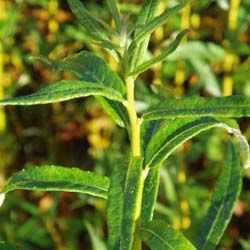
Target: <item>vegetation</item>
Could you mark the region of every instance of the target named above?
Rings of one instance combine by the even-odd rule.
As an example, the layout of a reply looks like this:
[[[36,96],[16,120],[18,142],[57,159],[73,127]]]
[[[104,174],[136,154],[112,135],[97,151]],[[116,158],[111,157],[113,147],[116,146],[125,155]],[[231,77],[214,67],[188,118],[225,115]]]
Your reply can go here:
[[[13,190],[33,190],[34,196],[42,197],[38,208],[31,203],[19,198],[21,204],[14,203],[15,195],[10,201],[6,200],[1,209],[21,206],[31,217],[17,232],[20,238],[15,238],[15,230],[8,228],[8,222],[3,222],[6,237],[0,246],[4,250],[19,248],[10,244],[21,240],[27,249],[89,249],[89,244],[77,246],[77,238],[83,225],[89,234],[93,249],[125,250],[158,249],[208,249],[216,249],[232,217],[236,205],[240,198],[243,176],[247,176],[247,169],[250,164],[249,155],[248,134],[243,136],[236,119],[250,116],[250,99],[247,91],[235,89],[237,95],[233,95],[233,80],[246,81],[244,64],[230,76],[233,66],[232,55],[219,46],[212,43],[207,44],[198,40],[186,41],[188,35],[195,37],[187,22],[192,7],[199,11],[209,7],[212,1],[204,1],[201,5],[187,1],[171,1],[166,9],[159,0],[146,0],[140,5],[122,3],[118,5],[116,1],[111,0],[107,1],[108,13],[96,3],[85,4],[79,0],[68,0],[68,4],[85,32],[75,32],[77,28],[68,23],[66,34],[78,40],[75,54],[66,56],[63,60],[57,60],[55,56],[43,57],[41,52],[58,43],[60,51],[60,39],[73,39],[58,36],[58,42],[54,33],[60,29],[56,20],[56,1],[41,1],[41,6],[50,7],[50,14],[48,42],[38,53],[33,53],[32,63],[42,68],[42,62],[54,69],[56,82],[31,93],[25,89],[20,96],[0,100],[0,105],[7,106],[7,115],[2,108],[2,137],[6,136],[6,117],[11,116],[12,105],[22,105],[21,114],[36,116],[41,115],[46,132],[44,141],[49,148],[47,152],[48,160],[33,160],[39,163],[26,162],[26,168],[13,174],[4,184],[1,197]],[[80,122],[68,122],[60,136],[66,150],[58,158],[54,152],[56,145],[53,141],[53,120],[47,123],[46,117],[68,115],[68,120],[72,119],[72,113],[79,109],[77,117],[81,115],[82,109],[90,113],[94,106],[97,114],[91,125],[82,128],[88,118],[77,118]],[[78,193],[78,200],[73,196],[67,196],[74,201],[73,208],[80,210],[82,206],[87,206],[81,215],[76,214],[69,219],[56,216],[60,202],[60,196],[51,190]],[[79,138],[78,129],[82,133],[88,133],[89,153],[95,160],[95,164],[88,155],[85,161],[79,145],[74,145],[74,149],[81,153],[72,162],[66,144],[70,144],[72,137]],[[249,46],[236,44],[237,35],[245,32],[245,30],[236,30],[234,15],[229,13],[228,33],[228,42],[231,50],[235,49],[243,58],[249,51]],[[167,42],[163,41],[164,36],[156,37],[164,32],[163,25],[171,19],[174,24],[179,12],[182,12],[181,31],[173,35]],[[186,165],[196,161],[196,167],[205,154],[211,167],[198,172],[195,168],[196,177],[186,182]],[[224,74],[221,86],[208,62],[217,62],[225,57]],[[212,197],[208,203],[209,190],[199,183],[209,176],[215,177],[219,174]],[[39,226],[41,220],[46,227],[39,229],[33,240],[26,240],[31,232]],[[198,139],[193,144],[192,153],[184,149],[195,135]],[[242,3],[241,22],[245,21],[247,3]],[[176,87],[157,83],[167,81],[174,76]],[[62,167],[57,161],[65,158],[69,167]],[[151,41],[161,44],[150,53]],[[91,210],[88,205],[94,206],[96,219],[90,218]],[[113,124],[99,109],[99,104],[114,122]],[[6,25],[16,14],[14,7],[9,19],[5,18]],[[78,99],[67,105],[57,103],[66,100]],[[247,247],[249,243],[248,239],[241,239],[241,245]],[[147,80],[149,70],[153,71],[152,81]],[[95,96],[87,102],[77,98]],[[4,40],[10,36],[3,27]],[[42,104],[49,104],[52,109],[51,113]],[[98,224],[100,232],[94,230],[93,223]],[[85,167],[75,168],[77,161]],[[10,89],[9,93],[16,93],[19,89]],[[236,12],[239,5],[233,5],[232,9]],[[83,43],[87,46],[83,49],[77,46]],[[233,134],[234,138],[226,135],[223,131]],[[218,163],[224,165],[218,173]],[[112,23],[108,19],[109,12],[112,17]],[[190,84],[185,92],[185,82]],[[222,144],[219,134],[224,134]],[[102,11],[102,18],[95,13]],[[103,231],[107,222],[107,234]],[[40,133],[33,129],[29,133]],[[89,172],[89,165],[95,165]],[[107,126],[110,133],[105,135]],[[29,64],[31,58],[25,58]],[[67,241],[61,236],[65,234]]]

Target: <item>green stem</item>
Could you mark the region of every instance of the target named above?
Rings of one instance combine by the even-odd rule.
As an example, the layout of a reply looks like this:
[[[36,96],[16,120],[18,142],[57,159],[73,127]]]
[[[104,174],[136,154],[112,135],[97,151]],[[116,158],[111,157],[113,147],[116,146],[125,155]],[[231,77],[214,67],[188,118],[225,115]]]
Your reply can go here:
[[[137,117],[136,108],[135,110],[134,91],[134,80],[132,77],[128,77],[129,78],[126,78],[127,98],[126,106],[128,113],[130,121],[131,127],[131,133],[130,137],[132,150],[132,155],[135,156],[139,156],[141,155],[140,148],[140,130],[141,120]]]

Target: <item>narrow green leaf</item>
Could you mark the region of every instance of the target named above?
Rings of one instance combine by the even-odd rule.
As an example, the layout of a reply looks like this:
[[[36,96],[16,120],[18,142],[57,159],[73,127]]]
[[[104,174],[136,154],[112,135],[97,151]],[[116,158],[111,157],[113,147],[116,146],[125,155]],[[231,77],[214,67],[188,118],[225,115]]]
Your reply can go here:
[[[243,140],[239,130],[237,128],[237,122],[230,120],[224,120],[218,119],[211,117],[202,117],[200,118],[194,118],[178,119],[170,121],[166,121],[152,138],[148,144],[145,153],[145,163],[146,167],[152,168],[156,166],[160,166],[177,147],[187,140],[204,131],[214,127],[221,127],[227,129],[229,133],[233,133],[244,145],[245,150],[249,148],[247,142]]]
[[[123,98],[119,92],[111,88],[104,85],[88,82],[73,80],[63,80],[56,83],[45,87],[41,89],[37,92],[29,95],[11,98],[0,100],[0,105],[25,105],[44,104],[57,102],[64,101],[77,98],[89,96],[91,95],[98,96],[100,95],[110,99],[122,102]]]
[[[123,208],[124,194],[124,188],[125,184],[128,165],[128,161],[121,160],[121,164],[117,164],[114,169],[110,178],[110,184],[108,194],[107,216],[108,232],[108,249],[111,250],[115,250],[120,249],[120,244],[122,225]]]
[[[144,183],[143,196],[142,202],[141,217],[141,225],[143,226],[150,222],[151,221],[153,217],[153,213],[155,206],[157,198],[159,183],[160,173],[158,168],[151,168],[148,173],[146,179]]]
[[[129,165],[125,183],[124,190],[124,201],[123,205],[122,224],[120,250],[131,250],[133,241],[136,223],[139,218],[137,212],[139,208],[137,207],[141,205],[137,203],[140,199],[140,188],[142,180],[142,168],[143,158],[139,157],[132,157]]]
[[[158,119],[184,117],[200,117],[204,116],[223,117],[237,117],[250,116],[250,98],[245,96],[230,96],[218,98],[205,98],[199,97],[191,98],[173,99],[160,102],[157,106],[153,107],[146,112],[143,116],[144,119],[154,120]]]
[[[144,0],[141,7],[140,12],[138,16],[137,21],[135,25],[139,27],[142,25],[145,25],[154,18],[157,12],[157,9],[159,5],[160,1],[158,0]],[[131,66],[130,70],[132,70],[144,60],[145,54],[146,53],[150,37],[150,35],[147,35],[144,40],[140,43],[137,44],[137,45],[131,53],[131,59],[130,66]],[[140,30],[136,29],[135,31],[134,38],[136,38],[137,37]]]
[[[109,178],[98,175],[92,172],[85,171],[75,168],[66,168],[58,166],[50,165],[46,165],[39,167],[34,167],[27,169],[21,171],[14,174],[7,182],[1,192],[4,193],[17,189],[33,190],[46,191],[60,191],[75,192],[84,193],[103,198],[107,198],[108,189],[109,185]]]
[[[118,33],[120,33],[122,29],[122,27],[120,15],[117,5],[116,1],[114,0],[107,0],[107,1],[110,11],[111,14],[114,19]]]
[[[78,0],[68,0],[68,4],[69,3],[71,9],[79,21],[80,23],[86,30],[91,37],[98,41],[105,40],[109,39],[107,37],[107,36],[103,30],[99,25],[97,21],[89,14],[88,10],[87,10],[82,2]]]
[[[234,207],[238,199],[240,193],[242,182],[242,168],[240,162],[240,160],[232,143],[230,143],[228,147],[222,172],[217,182],[210,206],[207,214],[205,220],[201,229],[197,235],[196,247],[200,250],[210,250],[215,249],[221,238],[232,216]]]
[[[130,122],[129,124],[129,119],[127,111],[125,107],[120,102],[114,101],[109,100],[100,96],[97,97],[98,100],[101,104],[103,108],[118,125],[122,127],[127,127],[128,129]]]
[[[178,46],[180,43],[182,38],[187,34],[188,30],[184,30],[179,33],[176,38],[167,48],[163,49],[159,55],[145,62],[134,69],[129,75],[136,75],[141,73],[145,71],[151,67],[155,64],[163,60],[165,60],[168,55],[175,51]]]
[[[154,220],[148,224],[140,229],[140,236],[143,241],[153,250],[195,250],[195,247],[179,232],[174,229],[173,228],[163,221],[159,220]]]
[[[133,41],[132,42],[129,48],[129,51],[133,51],[136,46],[137,46],[153,32],[154,30],[163,25],[170,16],[176,13],[180,10],[186,5],[182,3],[170,8],[166,9],[162,14],[154,18],[149,22],[142,28],[140,30]]]

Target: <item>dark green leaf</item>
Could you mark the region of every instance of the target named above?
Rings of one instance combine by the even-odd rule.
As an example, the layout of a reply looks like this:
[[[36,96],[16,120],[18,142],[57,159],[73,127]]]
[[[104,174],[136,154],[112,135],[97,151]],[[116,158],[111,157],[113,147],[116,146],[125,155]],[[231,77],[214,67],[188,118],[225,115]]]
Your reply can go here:
[[[0,243],[0,249],[3,250],[24,250],[24,247],[16,246],[9,243],[1,242]],[[27,249],[25,248],[25,250],[29,250]]]
[[[141,224],[142,226],[146,225],[149,221],[151,221],[153,217],[153,213],[155,206],[157,198],[159,183],[159,181],[160,173],[158,168],[150,168],[144,183],[143,196],[142,204],[141,217]]]
[[[161,61],[166,59],[166,57],[174,51],[175,51],[178,46],[180,43],[182,38],[187,34],[188,30],[184,30],[178,34],[176,38],[167,48],[163,49],[159,55],[143,63],[134,69],[129,75],[136,75],[141,73],[145,71],[151,67],[155,64]]]
[[[140,211],[141,201],[140,203],[141,195],[140,190],[142,183],[142,168],[143,158],[139,157],[132,157],[129,165],[125,183],[124,190],[124,201],[123,205],[122,226],[121,235],[120,250],[130,250],[134,239],[134,234],[137,221],[138,223],[139,216],[138,211]]]
[[[13,190],[18,189],[32,190],[49,191],[60,191],[75,192],[84,193],[104,198],[107,198],[107,196],[109,185],[109,178],[98,175],[92,172],[85,171],[75,168],[66,168],[57,166],[49,165],[45,165],[40,167],[34,167],[27,169],[21,171],[15,174],[8,180],[3,189],[1,193],[6,193]]]
[[[222,172],[217,182],[210,206],[201,230],[198,231],[196,245],[197,249],[202,250],[210,250],[215,249],[225,230],[232,216],[234,207],[238,199],[240,193],[242,182],[242,169],[239,158],[233,145],[230,143],[228,147]]]
[[[179,232],[174,229],[166,223],[164,221],[158,220],[154,220],[148,224],[140,229],[140,236],[143,241],[153,250],[195,250],[195,247]]]
[[[230,133],[234,133],[239,139],[241,143],[244,143],[244,147],[248,147],[240,134],[240,130],[236,129],[237,125],[234,121],[227,121],[218,119],[211,117],[203,117],[201,118],[194,118],[178,119],[170,121],[167,121],[161,125],[161,128],[155,133],[150,141],[147,146],[145,153],[145,162],[146,168],[149,167],[160,166],[167,157],[180,145],[187,140],[204,131],[214,127],[222,127],[227,129]]]
[[[235,117],[250,116],[250,98],[245,96],[227,96],[229,97],[215,98],[204,98],[200,97],[190,98],[174,99],[163,101],[153,108],[147,111],[143,116],[144,119],[154,120],[158,119],[184,117],[200,117],[204,116],[223,117]]]
[[[76,80],[63,80],[61,81],[47,86],[41,89],[37,92],[29,95],[12,98],[5,99],[0,101],[0,105],[27,105],[42,104],[58,102],[92,95],[97,96],[105,96],[105,97],[113,100],[122,102],[124,100],[120,93],[112,88],[101,84]]]
[[[121,160],[122,164],[117,164],[114,169],[110,178],[110,184],[108,194],[108,204],[107,213],[108,235],[108,249],[111,250],[115,250],[120,249],[120,244],[122,225],[123,208],[124,192],[124,188],[125,184],[128,165],[127,161]]]

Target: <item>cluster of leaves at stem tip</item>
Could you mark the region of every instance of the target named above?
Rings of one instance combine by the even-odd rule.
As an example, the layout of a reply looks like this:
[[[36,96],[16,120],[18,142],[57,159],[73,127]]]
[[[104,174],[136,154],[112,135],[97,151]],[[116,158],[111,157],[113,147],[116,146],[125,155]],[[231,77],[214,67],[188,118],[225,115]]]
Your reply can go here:
[[[146,99],[139,101],[152,100],[147,103],[148,108],[138,115],[135,102],[134,91],[137,77],[155,64],[166,59],[179,45],[183,37],[187,34],[187,30],[180,31],[174,40],[156,56],[148,59],[146,55],[151,34],[167,21],[169,17],[182,9],[189,1],[182,1],[158,14],[159,0],[144,0],[134,26],[130,23],[128,15],[121,14],[115,0],[107,0],[106,2],[115,23],[114,28],[99,17],[89,12],[84,3],[78,0],[68,0],[69,5],[85,32],[89,35],[93,42],[98,44],[108,52],[120,65],[120,72],[114,72],[103,59],[88,51],[84,51],[57,62],[47,58],[39,58],[57,70],[69,71],[75,76],[75,80],[62,80],[56,83],[48,85],[37,92],[29,95],[1,100],[0,105],[30,105],[52,103],[81,97],[94,96],[98,99],[103,108],[118,125],[128,130],[131,144],[131,155],[123,159],[114,165],[113,171],[110,177],[100,176],[93,172],[84,171],[77,168],[67,168],[59,166],[47,165],[26,169],[13,175],[6,183],[2,191],[3,194],[15,189],[80,192],[107,199],[108,250],[137,250],[142,249],[142,241],[151,249],[155,250],[168,249],[183,250],[196,249],[215,249],[232,215],[233,209],[240,193],[242,178],[242,166],[249,164],[249,148],[246,139],[242,136],[237,123],[233,118],[246,116],[250,116],[250,98],[243,96],[234,96],[219,98],[204,98],[198,97],[177,99],[173,96],[160,93],[164,88],[157,89],[154,93],[149,90]],[[229,143],[225,158],[223,169],[217,182],[208,212],[197,234],[197,239],[188,239],[165,221],[154,219],[154,211],[159,185],[159,169],[163,163],[176,148],[187,140],[204,131],[215,127],[224,128],[238,139],[241,150],[241,158],[238,154],[233,143]],[[7,250],[11,248],[9,243],[0,243],[1,249]]]

